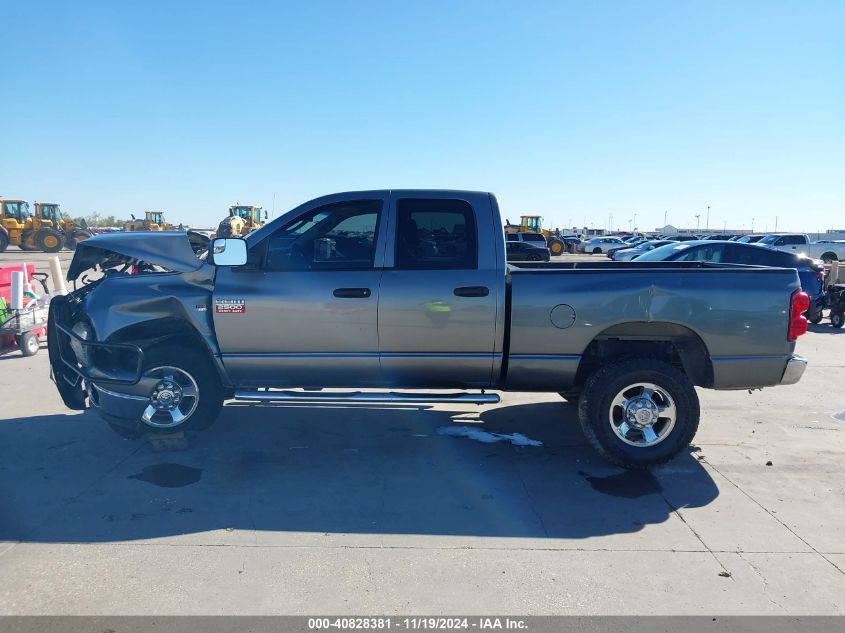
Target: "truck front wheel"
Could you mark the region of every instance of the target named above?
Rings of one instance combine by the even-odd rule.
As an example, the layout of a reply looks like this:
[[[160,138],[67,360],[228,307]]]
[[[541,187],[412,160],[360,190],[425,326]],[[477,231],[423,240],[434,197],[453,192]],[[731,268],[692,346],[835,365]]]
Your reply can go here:
[[[165,433],[179,431],[190,432],[205,429],[215,421],[220,412],[223,402],[223,392],[219,377],[213,366],[205,356],[187,347],[161,345],[145,353],[144,367],[141,382],[149,388],[145,402],[141,403],[139,417],[134,420],[118,420],[103,411],[105,417],[112,427],[125,437],[131,437],[153,432]]]
[[[686,375],[668,363],[653,358],[641,357],[611,362],[598,370],[587,380],[579,405],[579,418],[584,434],[593,447],[608,460],[624,468],[643,469],[668,461],[690,444],[697,430],[700,414],[699,402],[694,387]]]

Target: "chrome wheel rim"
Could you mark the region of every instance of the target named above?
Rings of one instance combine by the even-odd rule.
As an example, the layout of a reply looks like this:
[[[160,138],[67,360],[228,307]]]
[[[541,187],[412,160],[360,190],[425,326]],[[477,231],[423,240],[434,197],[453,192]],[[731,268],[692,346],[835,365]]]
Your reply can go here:
[[[144,373],[144,377],[156,381],[149,398],[149,402],[142,415],[144,423],[157,428],[170,428],[181,425],[193,414],[197,407],[199,399],[199,390],[196,382],[191,375],[179,368],[168,366],[153,368]]]
[[[648,447],[656,445],[666,439],[673,429],[677,419],[677,408],[673,400],[666,390],[653,383],[634,383],[620,390],[612,401],[609,413],[609,423],[615,435],[626,444],[637,447]]]

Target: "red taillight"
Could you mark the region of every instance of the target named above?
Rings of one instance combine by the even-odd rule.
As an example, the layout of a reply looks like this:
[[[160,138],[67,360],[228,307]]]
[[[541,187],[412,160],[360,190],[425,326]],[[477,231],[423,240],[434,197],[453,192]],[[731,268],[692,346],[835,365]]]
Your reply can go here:
[[[809,298],[807,294],[800,290],[796,290],[791,296],[790,303],[790,318],[787,339],[789,341],[796,341],[799,336],[807,333],[808,327],[808,323],[807,318],[802,314],[809,309]]]

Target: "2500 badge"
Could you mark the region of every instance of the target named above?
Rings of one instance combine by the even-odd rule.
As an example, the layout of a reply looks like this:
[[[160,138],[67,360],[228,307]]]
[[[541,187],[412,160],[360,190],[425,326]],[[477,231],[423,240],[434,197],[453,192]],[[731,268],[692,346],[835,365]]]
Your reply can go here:
[[[237,299],[217,299],[215,302],[215,309],[216,313],[225,314],[240,314],[245,312],[245,300]]]

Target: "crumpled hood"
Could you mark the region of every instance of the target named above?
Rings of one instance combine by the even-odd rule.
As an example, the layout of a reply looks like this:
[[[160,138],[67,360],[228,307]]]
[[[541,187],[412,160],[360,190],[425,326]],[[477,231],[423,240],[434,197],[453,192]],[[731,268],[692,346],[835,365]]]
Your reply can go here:
[[[138,231],[136,232],[120,232],[97,235],[79,242],[67,274],[67,279],[71,281],[106,258],[113,254],[121,255],[148,263],[162,266],[177,272],[190,272],[198,269],[204,264],[193,252],[186,232],[180,231]]]

